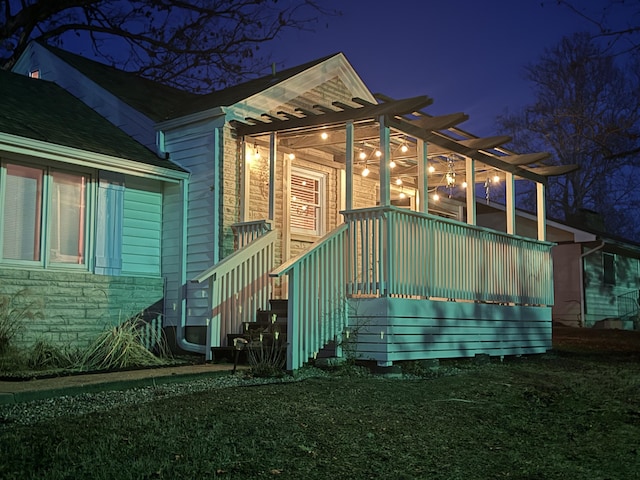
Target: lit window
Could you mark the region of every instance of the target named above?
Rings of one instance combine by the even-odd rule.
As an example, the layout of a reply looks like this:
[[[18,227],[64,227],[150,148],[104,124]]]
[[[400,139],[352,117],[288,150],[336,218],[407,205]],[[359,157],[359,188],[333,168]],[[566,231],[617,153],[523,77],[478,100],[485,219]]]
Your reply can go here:
[[[291,182],[291,228],[292,232],[314,235],[318,236],[323,234],[324,225],[322,220],[323,216],[323,204],[325,176],[319,173],[298,169],[292,169]]]
[[[64,172],[52,169],[34,167],[7,163],[4,167],[4,197],[2,203],[2,259],[14,261],[42,262],[42,252],[47,252],[47,262],[59,264],[84,264],[86,204],[87,175]]]
[[[40,78],[40,71],[36,69],[29,72],[29,77],[32,78],[36,79]]]

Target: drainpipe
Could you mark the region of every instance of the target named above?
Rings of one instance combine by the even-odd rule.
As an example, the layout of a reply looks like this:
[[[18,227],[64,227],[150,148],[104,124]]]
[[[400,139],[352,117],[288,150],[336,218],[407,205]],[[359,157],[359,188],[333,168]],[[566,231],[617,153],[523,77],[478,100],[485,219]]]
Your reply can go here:
[[[585,300],[584,283],[583,273],[584,269],[584,264],[583,259],[587,256],[600,250],[605,246],[605,242],[602,240],[600,240],[600,244],[597,246],[581,254],[580,277],[581,286],[580,313],[580,317],[583,328],[585,325],[585,311],[584,304]]]
[[[187,235],[188,201],[188,186],[186,180],[181,183],[182,193],[182,203],[183,209],[182,213],[181,238],[181,274],[180,282],[181,288],[180,311],[180,319],[177,325],[176,332],[176,337],[178,345],[181,349],[190,352],[206,355],[206,345],[203,345],[187,341],[186,336],[187,308],[186,302],[187,292],[187,281],[186,277],[187,271],[187,261],[186,257]]]

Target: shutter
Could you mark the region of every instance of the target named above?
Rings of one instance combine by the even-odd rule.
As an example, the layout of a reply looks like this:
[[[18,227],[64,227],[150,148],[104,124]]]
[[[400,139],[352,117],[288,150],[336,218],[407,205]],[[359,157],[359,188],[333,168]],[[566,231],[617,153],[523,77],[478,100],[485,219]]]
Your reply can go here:
[[[124,175],[112,172],[100,171],[97,204],[95,254],[95,273],[106,275],[120,275],[122,264],[123,213],[124,209]]]

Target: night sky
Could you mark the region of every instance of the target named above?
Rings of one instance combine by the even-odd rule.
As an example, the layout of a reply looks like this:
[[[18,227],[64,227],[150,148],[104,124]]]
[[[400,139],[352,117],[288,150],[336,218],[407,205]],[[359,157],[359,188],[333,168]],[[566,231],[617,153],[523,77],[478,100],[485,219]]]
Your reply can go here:
[[[425,110],[434,115],[463,111],[471,118],[459,126],[477,135],[496,135],[495,117],[507,109],[512,111],[532,101],[530,85],[523,77],[523,65],[536,61],[546,48],[553,46],[565,35],[594,28],[587,21],[551,0],[425,0],[365,1],[322,0],[323,5],[342,11],[342,16],[328,17],[319,24],[315,32],[291,32],[270,45],[268,49],[281,68],[293,66],[339,51],[343,52],[372,92],[379,92],[399,99],[423,94],[432,97],[435,102]],[[576,0],[577,4],[591,12],[599,12],[608,0]]]

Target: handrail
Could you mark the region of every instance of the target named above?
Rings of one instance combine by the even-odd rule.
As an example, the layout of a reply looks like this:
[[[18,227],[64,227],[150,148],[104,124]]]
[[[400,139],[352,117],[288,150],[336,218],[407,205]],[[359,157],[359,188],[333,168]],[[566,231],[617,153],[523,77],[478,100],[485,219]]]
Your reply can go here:
[[[338,340],[348,322],[346,305],[345,274],[346,244],[348,225],[343,224],[315,243],[303,254],[289,261],[270,273],[272,277],[288,276],[288,312],[287,335],[289,344],[287,351],[287,370],[295,370],[299,368],[329,342]]]
[[[201,283],[208,280],[211,311],[211,317],[208,322],[205,352],[207,360],[212,360],[212,348],[222,345],[226,340],[228,334],[239,333],[244,323],[251,322],[258,309],[267,309],[272,290],[272,282],[268,274],[275,264],[275,248],[278,232],[274,230],[254,240],[194,278],[192,282]]]
[[[301,262],[314,253],[315,250],[321,247],[323,243],[330,239],[343,233],[348,228],[348,224],[341,224],[333,230],[313,243],[309,248],[299,255],[290,259],[268,274],[272,277],[280,277],[288,272],[296,264]]]
[[[201,283],[215,275],[224,275],[241,264],[247,256],[261,249],[265,246],[274,241],[277,236],[277,231],[273,230],[262,236],[254,240],[241,249],[234,252],[216,264],[204,271],[199,275],[193,278],[190,282],[197,283]]]

